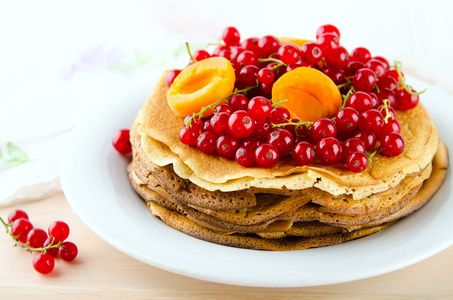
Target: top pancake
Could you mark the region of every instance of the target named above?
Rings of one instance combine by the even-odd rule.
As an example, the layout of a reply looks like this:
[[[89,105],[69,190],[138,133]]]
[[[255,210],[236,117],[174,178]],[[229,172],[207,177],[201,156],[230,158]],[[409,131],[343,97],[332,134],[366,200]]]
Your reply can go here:
[[[245,168],[233,161],[205,154],[195,148],[182,144],[179,139],[179,132],[184,125],[183,118],[175,114],[169,107],[166,99],[167,87],[165,81],[165,72],[158,81],[153,91],[142,107],[136,120],[137,129],[141,136],[141,145],[150,161],[160,166],[171,164],[178,176],[187,179],[208,190],[232,191],[246,189],[251,187],[266,188],[278,188],[301,189],[314,186],[335,195],[352,194],[355,199],[360,199],[374,193],[384,191],[395,186],[409,174],[418,173],[430,163],[438,147],[438,139],[437,130],[427,112],[421,104],[412,110],[404,111],[398,111],[398,119],[403,127],[401,133],[405,141],[405,148],[402,154],[396,157],[390,157],[375,155],[366,171],[359,173],[354,173],[344,168],[314,164],[302,167],[298,166],[290,159],[283,159],[271,169],[257,168]]]

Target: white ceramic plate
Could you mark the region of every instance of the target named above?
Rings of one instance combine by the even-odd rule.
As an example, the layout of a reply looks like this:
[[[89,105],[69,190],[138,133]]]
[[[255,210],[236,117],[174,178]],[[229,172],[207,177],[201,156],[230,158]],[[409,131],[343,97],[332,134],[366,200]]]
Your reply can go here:
[[[322,248],[288,252],[271,252],[240,249],[217,245],[193,238],[170,228],[151,214],[144,203],[130,186],[126,171],[128,159],[118,154],[111,145],[111,138],[118,129],[129,128],[139,109],[150,92],[154,82],[148,78],[147,82],[141,82],[127,91],[110,100],[111,105],[95,112],[76,127],[62,161],[61,180],[66,197],[75,212],[96,234],[119,250],[139,260],[162,269],[183,275],[204,280],[228,284],[267,287],[298,287],[333,284],[367,278],[400,269],[432,256],[453,244],[453,218],[452,177],[448,175],[446,182],[431,201],[420,210],[383,231],[373,235],[346,243]],[[453,150],[453,144],[448,132],[453,126],[453,99],[443,91],[413,78],[407,80],[417,89],[429,89],[421,98],[439,129],[441,139]]]

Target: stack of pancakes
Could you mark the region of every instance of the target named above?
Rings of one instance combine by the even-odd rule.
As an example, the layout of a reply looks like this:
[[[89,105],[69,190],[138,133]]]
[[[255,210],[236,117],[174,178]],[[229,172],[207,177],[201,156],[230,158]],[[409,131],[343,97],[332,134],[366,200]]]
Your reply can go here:
[[[412,110],[397,112],[405,142],[404,152],[396,157],[374,156],[366,171],[354,174],[345,167],[314,164],[307,166],[297,166],[290,158],[282,160],[271,169],[255,168],[244,168],[234,161],[203,153],[195,148],[182,144],[179,139],[179,132],[184,125],[183,118],[172,112],[166,101],[167,88],[164,73],[150,96],[144,104],[131,128],[131,141],[133,148],[133,159],[128,168],[129,178],[134,189],[146,202],[152,213],[171,227],[194,237],[219,244],[243,248],[269,250],[293,250],[330,245],[354,239],[377,232],[392,224],[399,219],[410,214],[425,204],[441,186],[445,178],[448,165],[448,153],[446,147],[439,141],[437,130],[424,107],[420,104]]]

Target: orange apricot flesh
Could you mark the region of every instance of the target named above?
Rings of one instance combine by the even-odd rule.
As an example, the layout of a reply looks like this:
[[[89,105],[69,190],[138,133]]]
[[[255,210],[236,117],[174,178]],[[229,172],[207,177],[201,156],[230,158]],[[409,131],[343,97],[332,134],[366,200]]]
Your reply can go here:
[[[278,40],[279,40],[281,44],[288,43],[293,43],[300,47],[304,44],[308,42],[313,42],[310,40],[302,39],[286,37],[279,37]]]
[[[328,117],[332,117],[339,109],[342,105],[342,98],[340,93],[334,82],[327,76],[321,72],[315,69],[304,67],[299,67],[281,76],[275,83],[272,90],[272,101],[276,103],[286,99],[287,101],[278,105],[288,108],[290,112],[291,118],[295,118],[305,122],[313,122],[321,118]]]
[[[167,101],[171,109],[177,114],[184,117],[193,113],[199,112],[203,108],[215,102],[220,98],[225,97],[233,92],[235,81],[235,74],[231,63],[226,59],[222,57],[212,57],[200,61],[188,66],[176,77],[167,93]],[[208,109],[202,116],[205,117],[212,115],[213,111]]]

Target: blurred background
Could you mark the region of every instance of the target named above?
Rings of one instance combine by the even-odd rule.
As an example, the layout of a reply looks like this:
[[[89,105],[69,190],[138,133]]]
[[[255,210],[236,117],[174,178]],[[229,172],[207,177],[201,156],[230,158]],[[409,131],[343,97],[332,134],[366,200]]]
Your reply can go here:
[[[325,0],[309,1],[179,1],[175,0],[157,1],[132,0],[124,1],[101,1],[89,0],[67,1],[50,1],[0,0],[0,147],[4,159],[7,154],[6,144],[11,141],[27,154],[29,162],[0,171],[1,192],[0,201],[11,198],[19,187],[51,181],[58,177],[59,157],[72,129],[85,115],[100,105],[108,105],[110,99],[136,82],[149,79],[150,91],[158,75],[166,69],[183,68],[189,59],[183,43],[190,42],[194,49],[218,41],[224,27],[233,26],[239,29],[242,39],[269,35],[314,39],[317,28],[321,25],[330,23],[338,27],[341,33],[341,44],[350,51],[359,46],[367,47],[372,54],[386,57],[391,63],[398,60],[403,62],[403,72],[419,78],[453,96],[453,59],[451,53],[453,46],[453,21],[451,17],[453,2],[445,0],[423,1],[360,1],[356,0],[330,1]]]

